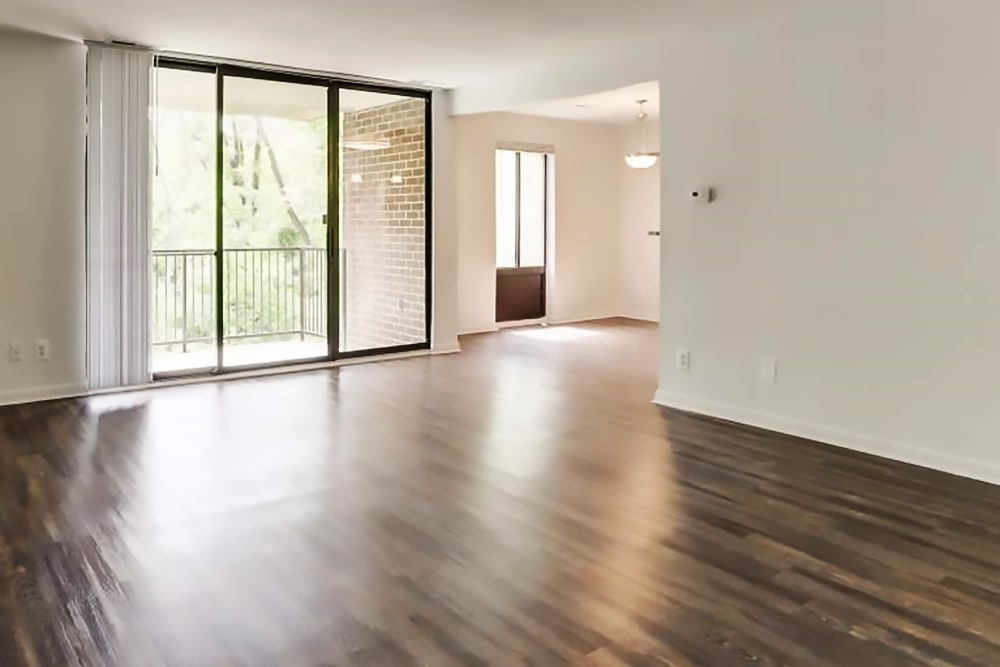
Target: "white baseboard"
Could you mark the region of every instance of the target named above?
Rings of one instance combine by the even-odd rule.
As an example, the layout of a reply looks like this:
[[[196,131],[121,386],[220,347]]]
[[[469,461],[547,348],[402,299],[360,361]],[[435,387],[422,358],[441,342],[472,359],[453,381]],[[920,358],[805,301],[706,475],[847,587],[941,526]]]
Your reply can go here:
[[[695,397],[679,395],[658,390],[653,402],[659,405],[754,426],[815,441],[945,472],[994,484],[1000,484],[1000,465],[993,463],[969,459],[943,451],[932,450],[911,444],[868,435],[739,406],[723,404]]]
[[[70,383],[68,384],[54,385],[6,391],[0,392],[0,405],[11,405],[78,397],[87,395],[88,389],[84,384]]]
[[[497,332],[499,329],[496,323],[493,323],[463,327],[458,334],[459,336],[468,335],[472,335]]]
[[[452,354],[461,352],[461,348],[457,338],[455,340],[438,345],[432,345],[431,352],[432,355],[439,355]]]
[[[549,320],[549,323],[553,325],[563,325],[617,318],[622,316],[616,313],[602,313],[598,314],[575,315],[555,317]]]
[[[544,323],[555,326],[618,318],[632,319],[640,321],[658,322],[658,317],[641,314],[624,314],[615,312],[611,313],[588,314],[563,316],[509,323],[493,323],[464,327],[459,331],[459,336],[489,333],[495,333],[505,328],[509,328]]]
[[[621,317],[639,321],[657,323],[659,322],[659,315],[655,313],[645,313],[633,311],[624,313]]]

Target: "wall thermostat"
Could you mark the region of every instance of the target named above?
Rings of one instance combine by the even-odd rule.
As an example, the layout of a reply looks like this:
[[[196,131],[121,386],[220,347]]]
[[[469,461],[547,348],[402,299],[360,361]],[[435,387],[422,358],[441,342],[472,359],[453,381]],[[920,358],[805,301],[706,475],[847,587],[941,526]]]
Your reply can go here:
[[[692,201],[698,204],[708,204],[714,201],[716,197],[716,194],[714,189],[710,187],[705,187],[692,190],[690,194],[690,197]]]

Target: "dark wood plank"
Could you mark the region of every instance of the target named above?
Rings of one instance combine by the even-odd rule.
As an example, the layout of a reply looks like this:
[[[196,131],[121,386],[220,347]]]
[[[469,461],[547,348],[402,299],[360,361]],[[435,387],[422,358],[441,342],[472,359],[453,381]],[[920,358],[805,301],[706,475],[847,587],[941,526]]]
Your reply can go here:
[[[618,320],[576,326],[528,329],[467,338],[463,354],[0,409],[0,666],[24,666],[589,665],[873,667],[994,667],[1000,664],[1000,488],[761,430],[654,407],[656,332],[652,326]]]

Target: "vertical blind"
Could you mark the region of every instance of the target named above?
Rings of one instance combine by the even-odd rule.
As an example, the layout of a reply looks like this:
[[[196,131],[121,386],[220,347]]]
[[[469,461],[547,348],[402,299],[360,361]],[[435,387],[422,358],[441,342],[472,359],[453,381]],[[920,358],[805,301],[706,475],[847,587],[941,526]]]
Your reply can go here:
[[[98,44],[88,44],[87,69],[87,337],[88,382],[91,388],[109,388],[146,383],[149,379],[148,302],[150,118],[150,100],[152,57],[151,52]]]

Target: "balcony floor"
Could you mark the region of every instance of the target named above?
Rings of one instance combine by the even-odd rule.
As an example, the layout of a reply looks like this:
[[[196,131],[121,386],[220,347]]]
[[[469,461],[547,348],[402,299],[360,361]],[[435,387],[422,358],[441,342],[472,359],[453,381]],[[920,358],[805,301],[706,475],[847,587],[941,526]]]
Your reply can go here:
[[[229,368],[295,361],[325,357],[328,353],[326,340],[314,337],[303,340],[226,343],[224,347],[224,365]],[[154,348],[151,360],[151,368],[154,373],[174,373],[192,370],[214,368],[217,363],[215,344],[191,344],[187,352]]]

